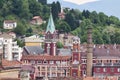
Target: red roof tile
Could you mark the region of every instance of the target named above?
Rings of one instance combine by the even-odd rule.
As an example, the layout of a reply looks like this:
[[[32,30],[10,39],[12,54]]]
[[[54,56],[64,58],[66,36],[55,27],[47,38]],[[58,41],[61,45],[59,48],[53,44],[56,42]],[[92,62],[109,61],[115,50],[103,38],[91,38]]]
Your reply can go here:
[[[10,61],[3,59],[2,62],[2,67],[6,68],[7,67],[20,67],[21,63],[22,62],[16,61]]]
[[[18,78],[0,78],[0,80],[21,80]]]

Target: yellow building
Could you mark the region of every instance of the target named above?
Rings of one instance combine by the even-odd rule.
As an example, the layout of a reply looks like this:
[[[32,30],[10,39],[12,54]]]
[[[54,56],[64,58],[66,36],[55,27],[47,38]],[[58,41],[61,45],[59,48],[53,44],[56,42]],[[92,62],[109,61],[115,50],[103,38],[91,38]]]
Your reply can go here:
[[[44,39],[43,38],[39,38],[39,36],[37,35],[32,35],[34,36],[26,37],[25,40],[25,46],[41,46],[42,48],[44,41]]]

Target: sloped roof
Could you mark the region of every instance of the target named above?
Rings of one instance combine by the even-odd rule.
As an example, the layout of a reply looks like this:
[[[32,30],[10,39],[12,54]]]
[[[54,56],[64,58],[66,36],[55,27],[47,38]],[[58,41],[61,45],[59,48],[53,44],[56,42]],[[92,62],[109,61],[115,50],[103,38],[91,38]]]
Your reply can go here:
[[[12,38],[12,36],[6,33],[2,33],[4,34],[0,34],[0,38],[6,38],[7,39]]]
[[[4,20],[4,23],[13,23],[17,21],[11,20]]]
[[[30,54],[42,54],[44,50],[39,46],[25,46],[24,49]]]
[[[21,62],[17,61],[18,60],[14,61],[10,61],[3,59],[2,62],[2,66],[5,70],[5,68],[9,68],[20,67],[21,66]]]
[[[58,55],[65,56],[71,56],[72,52],[70,49],[65,49],[61,48],[63,49],[58,49]]]
[[[46,33],[49,32],[53,34],[55,31],[55,27],[52,15],[51,13],[49,19],[47,26]]]
[[[120,45],[95,45],[93,48],[93,57],[97,57],[97,58],[99,57],[104,58],[108,58],[106,57],[110,58],[115,57],[113,58],[118,57],[120,57]],[[87,45],[81,45],[82,49],[81,50],[81,56],[85,57],[87,54]]]

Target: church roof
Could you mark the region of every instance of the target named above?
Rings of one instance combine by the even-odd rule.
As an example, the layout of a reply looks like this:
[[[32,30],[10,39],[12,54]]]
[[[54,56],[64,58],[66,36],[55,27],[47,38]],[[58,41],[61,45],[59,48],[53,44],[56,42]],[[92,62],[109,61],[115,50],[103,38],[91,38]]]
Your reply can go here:
[[[47,26],[46,33],[49,32],[53,34],[55,31],[55,27],[52,15],[51,13],[49,19]]]

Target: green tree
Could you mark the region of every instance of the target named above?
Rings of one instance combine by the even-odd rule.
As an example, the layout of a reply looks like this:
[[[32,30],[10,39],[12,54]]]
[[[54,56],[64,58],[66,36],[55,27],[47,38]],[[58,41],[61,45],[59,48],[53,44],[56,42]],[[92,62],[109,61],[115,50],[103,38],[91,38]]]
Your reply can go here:
[[[20,41],[22,40],[16,39],[17,43],[17,45],[20,45],[18,46],[23,47],[24,46],[24,42]]]
[[[83,10],[82,14],[85,18],[89,18],[90,16],[90,12],[87,10]]]
[[[62,43],[58,41],[57,44],[57,48],[63,48],[63,44]]]
[[[68,25],[65,21],[59,21],[58,26],[58,28],[56,28],[60,31],[65,32],[67,33],[71,31],[71,27],[70,29],[69,23]]]
[[[100,23],[99,18],[99,17],[96,11],[93,11],[90,15],[91,22],[95,24],[99,24]]]
[[[59,1],[57,1],[56,4],[58,11],[59,14],[61,11],[61,5]]]
[[[41,15],[42,13],[41,14],[42,10],[43,6],[42,7],[41,3],[39,3],[35,0],[29,0],[29,4],[30,14],[31,12],[33,16]]]
[[[109,24],[106,22],[110,22],[108,20],[108,16],[101,12],[97,15],[99,15],[100,25],[105,26]]]
[[[24,35],[26,31],[24,25],[20,23],[18,25],[14,30],[14,32],[18,35]]]
[[[31,14],[29,12],[29,4],[28,0],[20,0],[19,3],[20,1],[19,11],[20,9],[19,17],[23,18],[23,17],[27,20],[29,20],[31,16]]]
[[[6,15],[12,14],[12,10],[13,6],[12,5],[12,1],[11,0],[7,1],[4,1],[4,3],[1,10],[3,12],[1,13],[3,17],[8,16]]]
[[[94,29],[93,32],[93,40],[94,44],[103,44],[104,42],[102,38],[102,34],[100,33],[101,32],[96,29]]]
[[[57,0],[56,4],[54,1],[51,6],[51,10],[53,17],[54,20],[58,19],[58,15],[61,11],[61,6],[59,2]]]

